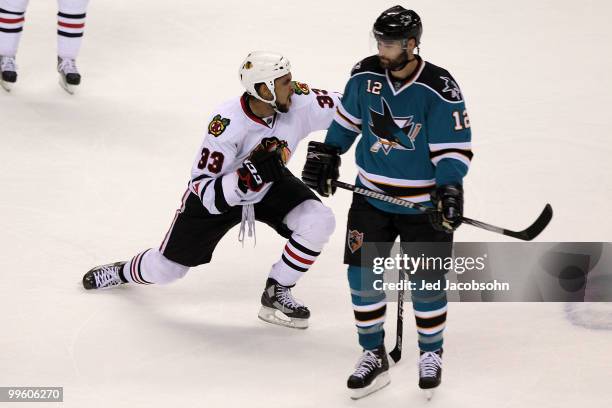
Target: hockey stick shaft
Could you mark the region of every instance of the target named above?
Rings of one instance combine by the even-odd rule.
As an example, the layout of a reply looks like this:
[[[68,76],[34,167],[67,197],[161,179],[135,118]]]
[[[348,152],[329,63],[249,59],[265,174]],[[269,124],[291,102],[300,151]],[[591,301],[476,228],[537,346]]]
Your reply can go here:
[[[535,222],[523,231],[514,231],[506,229],[466,217],[462,217],[463,222],[472,226],[519,239],[529,241],[533,239],[542,232],[552,218],[553,211],[550,204],[546,204],[545,208]],[[337,187],[348,190],[361,195],[408,208],[416,209],[424,213],[430,213],[436,211],[435,209],[421,204],[402,199],[378,192],[335,180],[331,184]]]
[[[402,353],[403,331],[404,297],[404,289],[398,290],[397,308],[397,314],[396,337],[396,343],[394,348],[389,354],[394,363],[398,363],[401,358]],[[402,268],[398,272],[398,282],[401,283],[404,278],[404,272]],[[401,287],[403,288],[403,284]]]

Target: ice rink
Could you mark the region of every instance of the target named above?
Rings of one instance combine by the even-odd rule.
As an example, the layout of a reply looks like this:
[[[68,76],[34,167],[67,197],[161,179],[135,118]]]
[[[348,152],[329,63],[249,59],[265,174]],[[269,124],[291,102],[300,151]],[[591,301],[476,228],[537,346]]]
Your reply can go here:
[[[390,371],[392,381],[388,388],[357,402],[349,400],[345,382],[360,354],[342,255],[350,193],[342,191],[324,202],[335,210],[338,226],[330,243],[294,292],[312,311],[309,330],[299,331],[268,325],[258,320],[259,300],[270,265],[280,256],[284,240],[263,224],[257,224],[257,246],[248,240],[242,249],[234,228],[217,248],[212,264],[192,269],[182,281],[168,286],[128,287],[92,293],[81,289],[81,276],[94,265],[132,258],[139,250],[159,246],[178,206],[210,114],[217,104],[242,92],[236,71],[249,50],[279,50],[291,60],[294,78],[318,88],[342,91],[353,63],[370,54],[369,31],[377,14],[396,3],[348,0],[299,2],[277,1],[91,1],[79,67],[84,78],[78,93],[72,97],[57,86],[55,1],[32,0],[19,52],[19,82],[12,93],[0,92],[0,386],[64,386],[64,407],[472,407],[609,407],[612,400],[612,331],[573,326],[565,316],[563,304],[451,304],[446,330],[443,383],[435,397],[427,403],[417,388],[416,337],[412,315],[407,313],[404,359]],[[552,204],[556,216],[538,241],[610,241],[612,186],[610,110],[612,106],[610,1],[529,1],[497,2],[481,1],[417,1],[400,3],[419,12],[424,24],[421,52],[424,59],[448,69],[461,85],[472,122],[474,159],[466,181],[466,216],[521,230],[534,219],[547,201]],[[499,236],[464,225],[456,234],[457,241],[500,241]],[[352,183],[356,173],[351,152],[342,158],[341,179]],[[305,157],[304,142],[288,166],[300,174]],[[394,339],[395,306],[387,312],[387,347]],[[310,137],[322,140],[324,131]]]

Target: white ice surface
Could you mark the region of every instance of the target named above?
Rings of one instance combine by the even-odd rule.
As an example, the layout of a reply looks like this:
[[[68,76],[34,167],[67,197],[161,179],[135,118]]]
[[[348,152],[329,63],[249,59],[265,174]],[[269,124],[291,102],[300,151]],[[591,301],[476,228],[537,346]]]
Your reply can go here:
[[[391,371],[392,385],[357,403],[348,398],[344,383],[359,355],[342,256],[344,229],[350,194],[342,191],[326,202],[336,210],[338,227],[332,241],[294,292],[312,308],[311,328],[303,332],[270,326],[258,320],[259,298],[269,267],[279,255],[284,241],[263,224],[257,227],[258,245],[239,247],[236,228],[219,245],[212,264],[192,269],[184,280],[165,287],[125,287],[112,291],[87,293],[79,286],[82,274],[96,264],[125,259],[161,241],[179,202],[209,114],[216,104],[241,92],[236,68],[250,49],[280,50],[292,60],[294,78],[320,88],[342,91],[352,64],[368,54],[368,30],[378,13],[393,3],[365,1],[201,1],[92,1],[79,66],[85,79],[76,96],[70,96],[58,87],[55,66],[55,1],[32,1],[18,58],[20,80],[11,95],[0,91],[0,385],[63,385],[66,407],[338,407],[425,406],[416,386],[416,336],[408,313],[404,361]],[[465,94],[473,128],[475,158],[466,183],[466,215],[517,229],[527,225],[548,201],[555,207],[555,218],[539,241],[610,241],[612,185],[610,110],[612,106],[611,3],[604,1],[517,1],[511,2],[467,1],[411,2],[424,20],[423,57],[452,71]],[[443,385],[428,407],[609,407],[612,400],[612,332],[572,326],[565,317],[562,304],[452,304],[446,334]],[[460,241],[501,240],[498,236],[465,226],[456,235]],[[352,181],[355,173],[350,154],[343,160],[342,179]],[[290,169],[300,172],[305,155],[305,142],[295,153]],[[388,347],[394,335],[394,307],[388,313]]]

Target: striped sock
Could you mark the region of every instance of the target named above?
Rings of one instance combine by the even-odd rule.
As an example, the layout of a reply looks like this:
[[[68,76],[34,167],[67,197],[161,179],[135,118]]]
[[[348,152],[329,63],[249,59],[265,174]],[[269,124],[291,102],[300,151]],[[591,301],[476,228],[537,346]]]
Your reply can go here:
[[[379,277],[373,273],[372,268],[364,268],[356,266],[349,266],[347,272],[351,295],[351,299],[357,330],[359,343],[363,349],[371,350],[379,347],[384,344],[384,325],[386,309],[386,299],[384,291],[373,289],[372,280]]]
[[[128,262],[124,266],[123,270],[123,274],[126,280],[131,283],[142,284],[153,284],[143,278],[141,268],[142,260],[145,255],[151,249],[147,249],[147,250],[140,253],[135,256]]]
[[[25,19],[25,10],[11,10],[1,7],[1,1],[0,3],[0,55],[4,56],[13,57],[16,55],[20,38],[22,33]]]
[[[299,242],[295,236],[292,236],[285,246],[280,260],[274,264],[270,273],[269,277],[274,279],[284,286],[293,286],[311,266],[315,261],[320,252],[309,248],[313,246],[303,241]]]
[[[447,315],[447,301],[445,292],[442,291],[439,298],[435,300],[424,301],[413,295],[413,304],[418,336],[418,342],[420,350],[425,351],[435,351],[439,349],[443,346],[443,336]]]
[[[84,33],[86,13],[76,14],[69,14],[60,11],[58,14],[58,56],[65,58],[75,59],[78,55]]]

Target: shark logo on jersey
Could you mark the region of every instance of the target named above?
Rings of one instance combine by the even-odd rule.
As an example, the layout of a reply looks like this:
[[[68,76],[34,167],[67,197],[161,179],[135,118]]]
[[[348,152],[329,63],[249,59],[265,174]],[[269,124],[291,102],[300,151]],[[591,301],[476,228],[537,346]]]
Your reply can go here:
[[[222,134],[229,125],[231,120],[226,118],[220,117],[222,116],[218,114],[214,116],[208,127],[208,132],[212,135],[216,137]]]
[[[403,117],[394,117],[388,104],[384,98],[381,98],[382,104],[382,113],[377,112],[370,107],[370,116],[371,120],[369,126],[370,131],[378,140],[371,146],[370,151],[376,154],[381,148],[386,156],[392,149],[405,150],[415,150],[414,142],[423,124],[413,122],[413,116]]]
[[[445,81],[445,88],[441,91],[444,92],[449,92],[451,96],[451,98],[456,100],[458,101],[462,100],[462,94],[457,83],[453,80],[447,77],[445,77],[441,76],[440,78]]]

